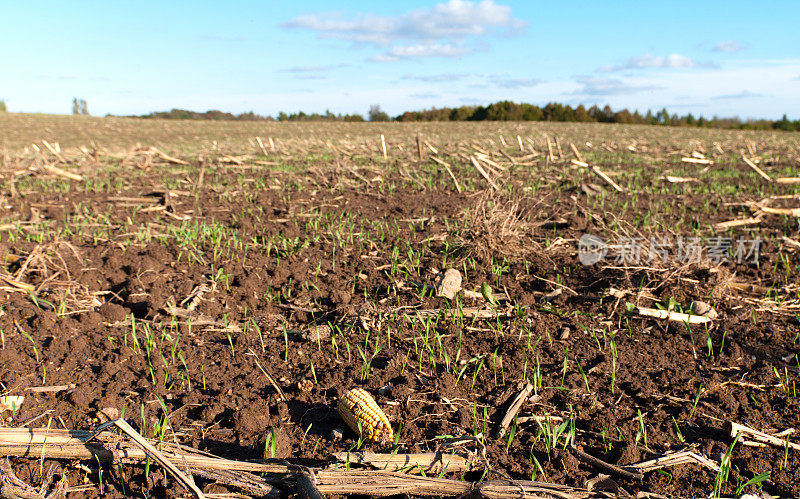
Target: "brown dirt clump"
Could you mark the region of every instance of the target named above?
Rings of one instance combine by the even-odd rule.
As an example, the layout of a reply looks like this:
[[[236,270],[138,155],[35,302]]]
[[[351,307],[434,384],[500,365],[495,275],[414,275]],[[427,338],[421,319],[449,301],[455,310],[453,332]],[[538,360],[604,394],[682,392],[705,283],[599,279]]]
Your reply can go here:
[[[478,142],[470,127],[452,129],[468,138],[435,144],[456,171],[464,192],[457,192],[447,172],[415,157],[417,149],[390,144],[399,156],[385,162],[373,143],[343,138],[328,144],[289,142],[265,162],[261,151],[240,154],[242,165],[223,160],[219,150],[206,150],[203,162],[188,154],[186,166],[136,154],[77,159],[70,167],[86,176],[83,182],[16,173],[41,166],[42,158],[21,155],[4,176],[22,196],[3,190],[0,242],[0,394],[27,396],[20,409],[2,412],[2,425],[93,430],[113,408],[142,434],[239,460],[281,460],[314,467],[328,466],[333,453],[354,450],[360,443],[335,412],[335,399],[357,385],[372,393],[398,433],[398,452],[434,452],[447,438],[479,437],[466,448],[480,454],[484,445],[491,479],[539,480],[583,489],[601,471],[578,457],[567,438],[601,460],[624,467],[684,448],[713,461],[727,452],[733,440],[724,427],[731,420],[771,434],[800,426],[800,400],[795,392],[799,355],[798,260],[798,222],[792,217],[768,217],[755,229],[716,233],[712,224],[745,215],[750,197],[797,194],[771,184],[756,193],[736,175],[751,175],[728,157],[715,157],[722,174],[695,187],[677,187],[662,180],[665,170],[689,176],[680,160],[688,140],[680,130],[664,136],[635,128],[551,129],[580,146],[584,154],[627,188],[626,193],[580,189],[587,182],[602,182],[562,157],[551,163],[542,154],[505,148],[515,163],[494,154],[508,169],[495,177],[502,190],[497,193],[459,157]],[[127,464],[122,467],[44,459],[42,465],[88,495],[125,495],[178,496],[185,492],[156,468]],[[800,495],[800,454],[782,448],[735,445],[722,495],[758,489],[746,481],[769,470],[762,490],[775,495]],[[718,473],[692,463],[644,473],[644,481],[614,478],[626,491],[688,497],[712,494]],[[673,242],[700,234],[706,247],[719,234],[761,240],[758,258],[735,258],[734,247],[722,261],[657,260],[650,238]],[[694,300],[708,303],[720,315],[708,327],[637,316],[636,306],[685,311]],[[609,242],[603,261],[581,265],[579,240],[589,232]],[[435,295],[437,274],[450,267],[462,273],[462,292],[453,300]],[[515,395],[529,382],[535,387],[504,438],[494,436]],[[10,459],[16,477],[32,485],[42,484],[38,459]],[[504,123],[481,143],[482,150],[498,151],[497,134],[522,134]],[[794,159],[780,137],[765,136],[758,146]],[[619,253],[631,248],[631,238],[648,249],[640,261]],[[237,491],[197,475],[204,491]],[[716,139],[725,150],[751,138],[735,135]],[[446,475],[455,480],[481,480],[483,471]],[[32,223],[30,207],[37,208],[40,218]]]

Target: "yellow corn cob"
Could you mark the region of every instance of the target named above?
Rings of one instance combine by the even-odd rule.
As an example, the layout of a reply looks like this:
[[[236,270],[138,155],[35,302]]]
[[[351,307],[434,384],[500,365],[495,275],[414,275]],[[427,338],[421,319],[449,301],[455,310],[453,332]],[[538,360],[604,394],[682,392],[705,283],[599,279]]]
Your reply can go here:
[[[393,431],[386,415],[371,395],[362,388],[354,388],[343,395],[339,400],[337,406],[337,411],[350,428],[357,433],[361,432],[362,436],[367,440],[387,444],[392,442],[394,438]]]

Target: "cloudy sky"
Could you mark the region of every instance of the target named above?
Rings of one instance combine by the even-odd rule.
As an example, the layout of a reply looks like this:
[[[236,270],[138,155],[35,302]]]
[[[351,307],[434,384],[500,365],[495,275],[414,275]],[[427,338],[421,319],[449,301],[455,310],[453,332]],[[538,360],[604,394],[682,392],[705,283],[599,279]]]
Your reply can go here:
[[[778,118],[784,113],[800,119],[800,4],[797,0],[752,2],[736,0],[612,1],[464,0],[385,2],[340,2],[178,1],[78,1],[6,2],[2,9],[0,92],[10,111],[69,113],[73,96],[86,99],[91,114],[139,114],[176,107],[197,110],[216,109],[274,115],[281,111],[365,113],[371,104],[380,104],[390,115],[413,109],[488,103],[504,99],[530,103],[609,104],[615,108],[668,110],[683,114]]]

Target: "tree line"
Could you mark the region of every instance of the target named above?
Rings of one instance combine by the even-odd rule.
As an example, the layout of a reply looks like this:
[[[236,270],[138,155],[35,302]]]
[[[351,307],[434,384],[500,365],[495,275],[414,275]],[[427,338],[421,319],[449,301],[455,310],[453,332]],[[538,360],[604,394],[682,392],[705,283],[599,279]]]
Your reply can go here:
[[[328,110],[323,113],[314,113],[308,114],[302,111],[289,114],[282,111],[275,117],[258,115],[251,111],[238,114],[234,114],[217,110],[211,110],[204,112],[198,112],[180,109],[173,109],[169,111],[155,112],[139,116],[127,116],[148,119],[171,119],[245,121],[334,121],[351,122],[378,121],[391,121],[391,117],[381,109],[380,105],[371,105],[367,118],[358,113],[346,114],[335,114]]]
[[[361,114],[333,114],[329,110],[322,114],[318,113],[308,114],[302,111],[290,114],[281,111],[276,117],[259,115],[251,111],[237,114],[215,110],[210,110],[203,112],[199,112],[181,109],[173,109],[169,111],[154,112],[139,116],[127,116],[145,119],[170,119],[193,120],[238,121],[334,121],[361,122],[366,121]]]
[[[235,121],[329,121],[352,122],[375,121],[420,122],[447,121],[538,121],[561,122],[589,122],[717,128],[800,131],[800,120],[790,120],[785,114],[780,120],[727,118],[695,116],[691,113],[684,115],[669,112],[665,108],[654,113],[650,109],[643,115],[637,110],[632,112],[627,109],[614,110],[609,106],[600,107],[596,105],[587,108],[583,105],[573,106],[553,102],[543,106],[525,103],[517,103],[505,100],[484,106],[469,106],[434,108],[417,111],[408,111],[392,118],[377,105],[372,105],[366,118],[360,114],[335,114],[331,112],[307,114],[301,111],[289,114],[281,111],[276,117],[263,116],[250,112],[235,114],[214,110],[199,112],[179,109],[142,115],[136,117],[148,119],[230,120]]]
[[[529,121],[590,122],[658,125],[721,128],[756,129],[777,129],[789,131],[800,131],[800,120],[791,121],[785,113],[781,120],[742,120],[738,118],[722,118],[715,116],[711,118],[696,117],[691,113],[681,116],[669,113],[665,108],[655,113],[649,110],[643,115],[638,111],[631,112],[627,109],[615,111],[608,105],[601,108],[596,105],[587,108],[581,104],[576,107],[558,103],[549,103],[542,107],[532,104],[501,101],[485,106],[464,106],[453,108],[435,108],[419,111],[408,111],[395,118],[396,121]]]

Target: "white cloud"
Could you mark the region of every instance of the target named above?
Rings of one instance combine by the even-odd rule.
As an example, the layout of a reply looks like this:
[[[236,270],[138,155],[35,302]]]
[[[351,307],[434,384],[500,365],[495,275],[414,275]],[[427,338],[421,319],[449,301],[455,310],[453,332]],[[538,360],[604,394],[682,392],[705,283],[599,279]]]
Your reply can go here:
[[[417,92],[409,95],[411,98],[420,99],[437,99],[441,97],[441,95],[435,92]]]
[[[284,71],[294,73],[318,73],[326,71],[330,69],[330,66],[295,66]]]
[[[315,31],[319,37],[337,39],[375,46],[385,46],[394,45],[390,50],[373,58],[373,60],[388,61],[417,57],[458,57],[470,51],[464,47],[463,41],[519,32],[527,25],[524,21],[514,18],[510,7],[496,4],[491,0],[476,2],[461,0],[450,0],[445,3],[436,4],[432,8],[415,10],[395,16],[384,16],[369,14],[360,14],[347,19],[335,13],[302,15],[282,24],[282,27]]]
[[[720,52],[733,53],[738,52],[744,49],[744,45],[737,41],[732,39],[719,42],[714,46],[713,50],[716,52]]]
[[[345,67],[345,64],[336,64],[338,65],[315,66],[307,65],[309,66],[294,66],[280,71],[292,74],[295,79],[316,80],[320,80],[327,79],[326,73],[339,68]]]
[[[627,94],[631,94],[643,91],[654,90],[659,90],[664,87],[656,84],[629,84],[615,78],[602,78],[583,76],[579,76],[574,79],[581,85],[573,94],[591,96],[605,96]]]
[[[402,46],[394,46],[388,51],[373,57],[369,60],[383,62],[391,62],[403,59],[433,57],[454,58],[458,58],[464,55],[468,51],[463,47],[450,44],[426,43],[421,44]]]
[[[300,73],[302,74],[297,74],[293,77],[296,79],[303,80],[324,80],[328,79],[328,77],[324,75],[320,74],[306,73]]]
[[[321,73],[331,71],[331,70],[343,68],[348,66],[348,64],[334,64],[336,65],[331,65],[315,66],[311,65],[301,66],[295,66],[282,70],[285,72],[301,74],[306,73]]]
[[[716,67],[712,62],[698,62],[688,57],[678,54],[671,54],[665,57],[647,53],[642,55],[632,57],[620,64],[603,66],[596,70],[600,72],[613,72],[629,70],[656,68],[668,68],[672,69],[687,68],[705,68]]]
[[[413,75],[407,74],[402,76],[402,80],[414,80],[426,82],[451,82],[459,80],[469,75],[462,73],[440,73],[442,74],[424,75]]]
[[[800,60],[794,59],[779,60],[728,61],[721,67],[698,71],[641,72],[633,76],[619,77],[620,83],[597,81],[578,81],[573,92],[565,95],[574,95],[586,104],[594,102],[599,104],[608,103],[615,109],[625,107],[642,111],[647,109],[676,108],[694,112],[699,110],[706,118],[714,115],[726,117],[734,116],[777,119],[788,109],[800,109],[800,95],[792,85],[785,83],[800,74]],[[542,85],[543,89],[551,87],[548,83]],[[562,87],[568,87],[568,82],[562,82]],[[623,91],[628,87],[632,92]]]
[[[534,87],[540,85],[544,81],[537,78],[517,78],[509,76],[507,73],[499,74],[440,73],[441,74],[421,75],[404,74],[401,78],[403,80],[409,80],[420,81],[428,83],[446,83],[451,84],[458,83],[462,83],[471,88],[485,89],[489,88],[516,89],[521,89]]]
[[[505,79],[497,78],[493,79],[493,83],[497,86],[501,88],[513,89],[526,88],[533,87],[540,84],[541,80],[534,78],[507,78]]]
[[[727,94],[711,97],[712,100],[722,100],[745,99],[759,97],[763,96],[762,94],[745,90],[740,92],[731,94]]]

